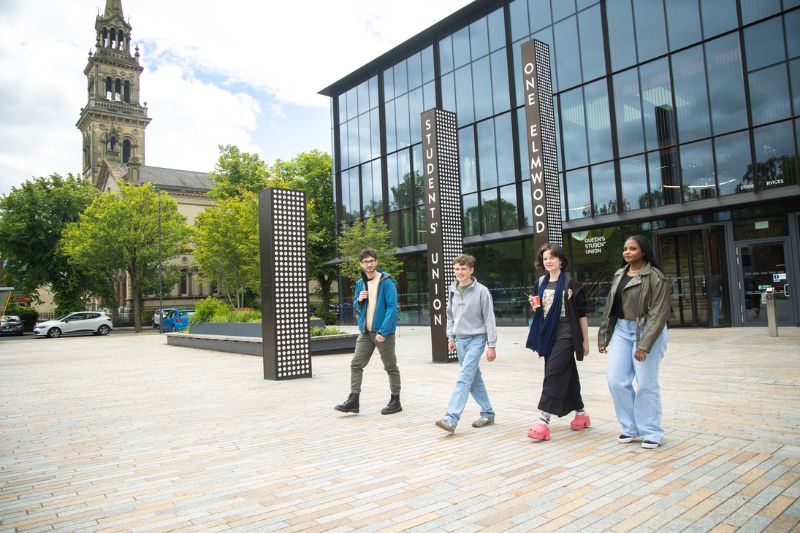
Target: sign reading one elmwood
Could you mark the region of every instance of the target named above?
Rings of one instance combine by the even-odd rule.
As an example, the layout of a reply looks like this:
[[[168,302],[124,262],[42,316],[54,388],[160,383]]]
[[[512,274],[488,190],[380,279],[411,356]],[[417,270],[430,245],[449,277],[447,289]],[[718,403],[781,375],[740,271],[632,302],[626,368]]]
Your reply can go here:
[[[538,250],[546,242],[562,245],[561,210],[557,163],[551,77],[548,45],[538,40],[522,43],[521,52],[524,81],[524,89],[526,120],[526,139],[528,147],[533,214],[534,250]]]
[[[446,332],[447,289],[455,279],[452,266],[453,259],[462,253],[463,236],[456,114],[439,109],[431,109],[421,114],[424,179],[424,191],[426,214],[427,255],[432,354],[433,362],[448,362],[457,361],[457,353],[448,351]]]

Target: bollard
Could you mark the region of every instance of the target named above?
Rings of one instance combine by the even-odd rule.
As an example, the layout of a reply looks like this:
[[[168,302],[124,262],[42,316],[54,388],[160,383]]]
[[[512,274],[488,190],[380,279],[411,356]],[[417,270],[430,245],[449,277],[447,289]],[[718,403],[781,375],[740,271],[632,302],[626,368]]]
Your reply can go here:
[[[774,289],[770,287],[766,289],[764,296],[767,310],[767,319],[769,335],[771,337],[778,337],[778,331],[775,310]]]

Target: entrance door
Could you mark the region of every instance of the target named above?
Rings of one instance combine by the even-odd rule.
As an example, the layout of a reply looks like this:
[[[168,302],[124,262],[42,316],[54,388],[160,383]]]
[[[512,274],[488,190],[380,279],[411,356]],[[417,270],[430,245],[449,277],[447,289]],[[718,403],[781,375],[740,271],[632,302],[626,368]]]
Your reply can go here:
[[[721,225],[706,228],[674,233],[657,234],[657,241],[663,273],[670,279],[672,284],[671,301],[672,310],[669,322],[670,326],[727,326],[731,324],[728,281],[726,266],[724,240],[724,229]]]
[[[767,326],[767,312],[761,296],[767,288],[773,287],[776,316],[779,325],[788,326],[794,324],[793,311],[791,301],[792,284],[786,262],[787,250],[785,238],[774,242],[737,245],[737,258],[740,265],[740,288],[742,304],[740,309],[743,325],[749,325]]]

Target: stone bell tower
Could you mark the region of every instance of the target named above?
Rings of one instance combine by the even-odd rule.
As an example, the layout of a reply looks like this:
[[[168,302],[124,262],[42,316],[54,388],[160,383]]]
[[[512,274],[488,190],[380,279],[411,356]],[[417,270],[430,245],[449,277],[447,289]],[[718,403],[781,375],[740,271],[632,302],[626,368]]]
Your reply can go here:
[[[84,73],[87,77],[87,102],[76,125],[82,134],[82,165],[84,178],[99,186],[98,177],[103,162],[123,164],[127,167],[128,180],[138,182],[140,166],[145,163],[145,129],[151,119],[147,118],[147,106],[140,103],[140,75],[143,70],[139,63],[138,45],[131,55],[131,25],[124,20],[121,0],[106,0],[104,13],[95,17],[96,41],[94,52],[90,51]]]

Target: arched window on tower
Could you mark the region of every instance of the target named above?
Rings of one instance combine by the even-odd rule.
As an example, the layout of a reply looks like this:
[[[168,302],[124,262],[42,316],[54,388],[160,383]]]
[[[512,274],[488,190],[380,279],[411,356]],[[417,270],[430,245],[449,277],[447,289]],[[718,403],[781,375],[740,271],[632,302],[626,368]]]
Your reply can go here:
[[[130,103],[130,85],[131,85],[129,80],[124,81],[124,91],[123,98],[124,102],[129,103]]]
[[[107,77],[105,83],[105,87],[106,99],[109,100],[113,100],[113,82],[111,76]]]
[[[127,164],[130,159],[131,155],[131,144],[130,140],[125,139],[122,144],[122,162]]]
[[[105,27],[102,32],[102,42],[101,44],[103,48],[108,48],[108,31]]]
[[[121,101],[122,95],[122,83],[121,79],[117,78],[115,81],[114,94],[114,101],[118,101],[117,102]]]
[[[84,168],[88,167],[90,163],[90,145],[88,137],[84,137],[83,158],[83,164]]]
[[[112,27],[110,34],[111,45],[109,46],[113,49],[117,48],[117,34],[116,30]]]
[[[112,136],[108,139],[107,144],[107,150],[110,151],[115,151],[117,148],[117,140],[115,136]]]
[[[188,285],[189,277],[188,270],[185,268],[181,270],[181,278],[179,290],[179,294],[182,296],[188,296]]]

